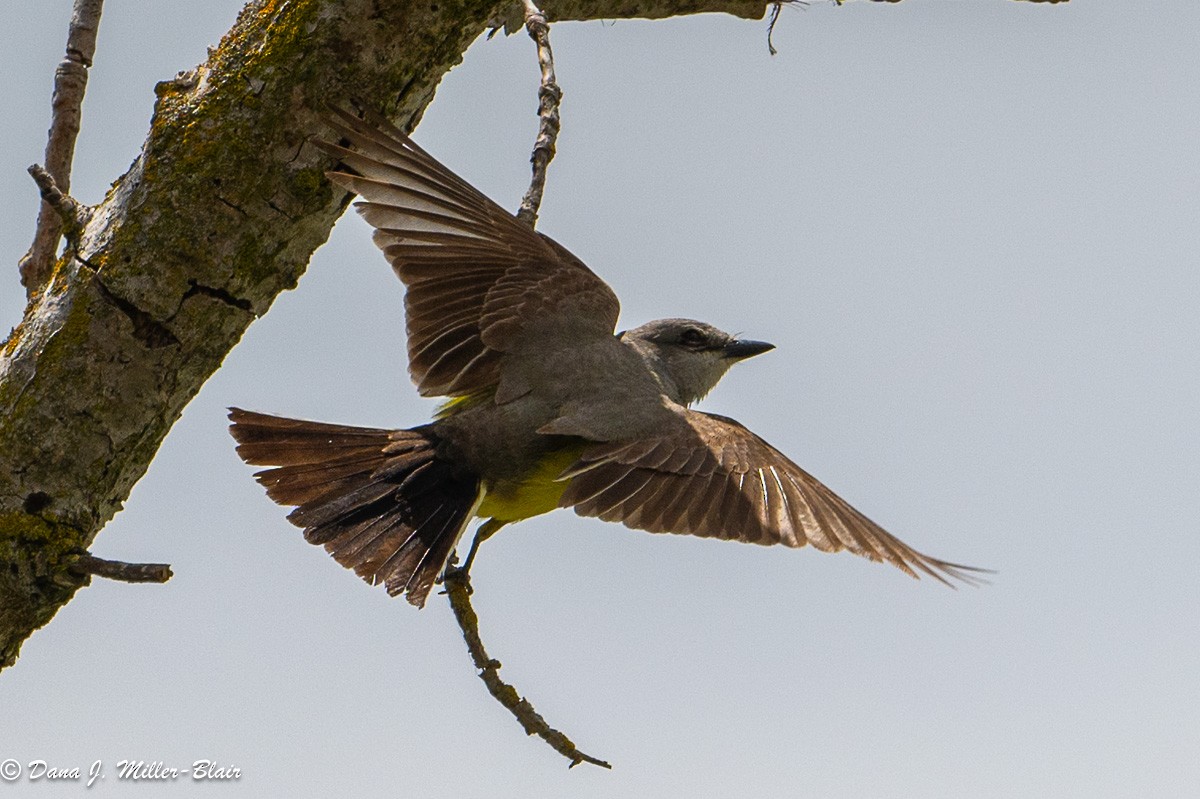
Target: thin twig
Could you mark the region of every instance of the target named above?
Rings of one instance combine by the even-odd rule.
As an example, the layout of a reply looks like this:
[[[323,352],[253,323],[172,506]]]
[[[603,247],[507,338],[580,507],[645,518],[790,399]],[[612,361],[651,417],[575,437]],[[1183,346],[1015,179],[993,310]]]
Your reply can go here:
[[[451,606],[479,675],[492,695],[515,716],[528,735],[538,735],[559,753],[571,761],[570,768],[584,761],[611,770],[611,764],[588,755],[579,750],[565,734],[550,727],[528,700],[521,697],[513,686],[499,678],[500,661],[489,658],[478,631],[478,619],[470,602],[471,588],[468,574],[461,570],[447,572],[444,582]]]
[[[66,235],[69,241],[75,240],[87,224],[90,214],[89,209],[65,193],[59,186],[52,175],[40,165],[33,164],[27,170],[37,185],[45,207],[50,209],[57,219],[59,232]]]
[[[174,575],[168,564],[139,564],[108,560],[96,557],[90,554],[83,554],[72,565],[72,570],[80,574],[86,574],[124,582],[137,583],[165,583]]]
[[[545,185],[547,168],[556,151],[556,141],[560,126],[559,107],[562,97],[562,91],[556,81],[552,51],[549,40],[549,25],[543,12],[530,0],[524,0],[526,29],[536,45],[541,77],[539,92],[539,129],[531,157],[532,169],[531,184],[522,201],[516,216],[534,227],[536,223]]]
[[[45,154],[45,168],[64,195],[69,191],[71,166],[76,139],[80,128],[81,108],[88,77],[88,68],[92,65],[103,0],[75,0],[67,41],[65,57],[56,69],[52,105],[52,118]],[[40,209],[33,244],[19,263],[20,275],[28,297],[36,294],[49,279],[63,225],[61,213],[48,203],[43,203]]]
[[[777,51],[773,44],[772,38],[774,30],[782,9],[782,2],[773,2],[770,14],[767,35],[767,41],[769,53],[772,56],[777,55]]]
[[[810,6],[810,0],[772,0],[767,32],[767,40],[769,55],[774,56],[779,53],[773,44],[773,33],[784,6],[795,7],[805,10]],[[835,3],[840,6],[843,0],[834,0]],[[900,0],[888,0],[897,2]]]
[[[444,583],[451,606],[475,666],[492,696],[513,714],[528,735],[538,735],[556,751],[570,761],[570,768],[584,762],[611,770],[611,764],[580,751],[565,734],[549,726],[528,700],[520,696],[516,689],[499,677],[500,662],[488,657],[478,630],[478,618],[470,602],[471,588],[467,570],[451,570],[445,575]],[[557,137],[560,127],[559,107],[563,93],[556,82],[552,52],[548,36],[549,26],[544,13],[530,0],[524,0],[526,29],[536,45],[541,75],[539,91],[539,129],[531,157],[532,169],[531,184],[521,203],[516,217],[535,227],[545,185],[547,168],[555,154]]]

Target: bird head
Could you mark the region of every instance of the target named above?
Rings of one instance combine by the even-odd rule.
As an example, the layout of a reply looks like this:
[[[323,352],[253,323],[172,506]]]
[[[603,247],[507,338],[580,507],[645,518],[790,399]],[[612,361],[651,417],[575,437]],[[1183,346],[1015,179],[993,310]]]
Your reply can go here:
[[[689,319],[665,319],[653,321],[620,334],[621,340],[639,352],[663,385],[665,394],[678,403],[688,405],[706,396],[735,362],[772,350],[775,346],[765,342],[739,339],[709,324]]]

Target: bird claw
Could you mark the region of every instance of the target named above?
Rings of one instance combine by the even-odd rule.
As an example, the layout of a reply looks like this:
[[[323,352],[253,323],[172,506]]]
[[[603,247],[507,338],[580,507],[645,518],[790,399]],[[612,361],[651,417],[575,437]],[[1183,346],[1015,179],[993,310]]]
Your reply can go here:
[[[470,582],[469,573],[465,568],[450,568],[445,571],[440,579],[440,582],[447,583],[452,580],[457,580],[462,582],[469,596],[474,593]]]

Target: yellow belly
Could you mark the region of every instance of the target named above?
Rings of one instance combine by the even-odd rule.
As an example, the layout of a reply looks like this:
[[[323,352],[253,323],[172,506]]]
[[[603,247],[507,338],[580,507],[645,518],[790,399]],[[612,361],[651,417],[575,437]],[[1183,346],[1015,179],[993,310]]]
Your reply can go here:
[[[558,502],[566,489],[568,481],[559,481],[555,479],[565,470],[576,462],[582,452],[584,444],[549,453],[533,471],[518,481],[506,481],[493,484],[485,484],[483,499],[476,511],[476,515],[483,518],[493,518],[503,522],[513,522],[550,512],[558,507]]]

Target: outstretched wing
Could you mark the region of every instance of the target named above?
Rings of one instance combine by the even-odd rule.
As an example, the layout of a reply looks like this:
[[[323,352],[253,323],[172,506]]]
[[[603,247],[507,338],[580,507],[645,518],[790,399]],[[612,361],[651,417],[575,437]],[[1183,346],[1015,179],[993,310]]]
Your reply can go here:
[[[407,288],[405,300],[410,373],[422,396],[464,396],[499,385],[502,355],[518,346],[523,335],[554,336],[559,342],[613,335],[620,304],[610,288],[567,250],[508,213],[422,150],[397,128],[376,115],[365,121],[335,108],[330,123],[354,149],[321,142],[317,143],[357,175],[342,171],[327,173],[335,183],[362,196],[356,210],[376,229],[374,238]]]
[[[780,544],[798,548],[808,544],[828,553],[845,549],[874,561],[887,561],[915,578],[920,571],[948,585],[947,577],[974,584],[982,570],[933,558],[918,552],[884,530],[751,431],[730,418],[678,408],[676,421],[663,436],[639,440],[596,444],[585,450],[579,462],[562,476],[570,482],[559,504],[582,514],[656,533],[680,533],[767,545]]]

